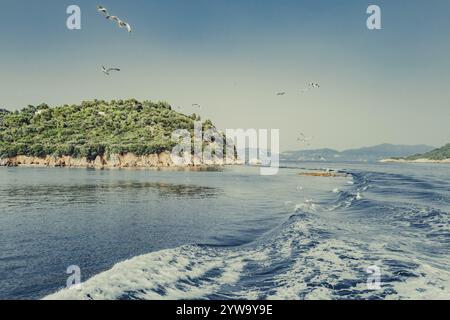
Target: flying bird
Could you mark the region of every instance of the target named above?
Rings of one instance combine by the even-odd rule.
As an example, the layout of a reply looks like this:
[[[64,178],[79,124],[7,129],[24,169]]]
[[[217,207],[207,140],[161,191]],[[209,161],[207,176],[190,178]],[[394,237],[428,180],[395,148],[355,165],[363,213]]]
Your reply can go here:
[[[108,13],[106,8],[100,5],[99,6],[98,4],[97,9],[100,13],[102,13],[107,17],[108,17]]]
[[[201,107],[200,104],[194,103],[196,104],[192,104],[193,107],[197,107],[200,108]]]
[[[311,137],[307,137],[302,133],[300,133],[300,137],[298,138],[297,139],[298,142],[304,143],[308,145],[309,145],[309,142],[315,138]]]
[[[102,72],[107,75],[110,75],[110,72],[113,71],[118,71],[116,72],[122,71],[118,68],[107,68],[104,66],[102,66]]]
[[[106,16],[106,19],[111,20],[117,23],[119,23],[121,20],[116,16],[108,16],[110,15]]]
[[[282,96],[286,95],[286,92],[281,92],[277,93],[277,96]]]
[[[120,28],[123,28],[128,29],[126,30],[130,33],[132,32],[132,28],[131,27],[128,23],[121,21],[118,22]]]
[[[311,82],[310,82],[307,87],[307,88],[302,89],[301,92],[306,92],[312,89],[317,89],[321,87],[319,83]]]
[[[120,28],[124,28],[130,33],[132,32],[132,28],[129,23],[123,21],[119,18],[117,16],[113,16],[109,15],[108,11],[105,7],[98,5],[97,7],[97,11],[101,13],[105,16],[107,20],[110,20],[116,22]]]

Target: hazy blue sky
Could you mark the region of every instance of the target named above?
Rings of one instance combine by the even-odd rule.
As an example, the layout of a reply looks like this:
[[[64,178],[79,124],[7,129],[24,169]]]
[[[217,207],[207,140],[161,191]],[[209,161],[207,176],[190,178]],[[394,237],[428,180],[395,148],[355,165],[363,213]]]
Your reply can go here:
[[[34,1],[0,0],[0,107],[15,109],[30,104],[46,103],[51,104],[78,103],[83,100],[128,98],[164,100],[191,113],[193,103],[202,104],[201,116],[212,119],[220,128],[280,128],[282,150],[302,148],[295,140],[299,131],[314,136],[311,148],[331,147],[340,149],[387,142],[409,144],[422,143],[442,145],[450,141],[450,0],[418,1],[397,0],[383,1],[343,0],[157,0],[102,0],[98,2],[90,0],[48,0]],[[134,26],[134,32],[130,34],[104,19],[95,9],[99,3]],[[76,3],[82,8],[82,31],[69,31],[66,27],[66,7]],[[366,28],[366,9],[372,3],[382,8],[382,31],[371,31]],[[100,70],[101,64],[123,68],[121,73],[106,77]],[[301,94],[300,90],[311,80],[321,83],[322,89]],[[276,97],[278,91],[289,92],[286,97]]]

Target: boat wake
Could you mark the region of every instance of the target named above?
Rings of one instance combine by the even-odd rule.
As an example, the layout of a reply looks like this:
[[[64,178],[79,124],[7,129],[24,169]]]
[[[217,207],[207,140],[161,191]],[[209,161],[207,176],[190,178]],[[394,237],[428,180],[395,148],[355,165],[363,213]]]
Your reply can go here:
[[[117,264],[112,268],[89,279],[78,288],[64,289],[49,296],[44,299],[351,299],[403,299],[425,298],[450,299],[450,273],[447,259],[438,258],[431,260],[406,237],[411,235],[399,228],[397,234],[389,230],[380,233],[379,222],[391,214],[390,220],[402,221],[398,204],[389,201],[391,208],[382,213],[378,213],[381,203],[365,196],[380,177],[369,174],[347,172],[353,177],[346,186],[334,191],[332,201],[316,201],[312,199],[288,204],[293,212],[290,218],[277,228],[251,244],[237,247],[215,247],[203,245],[189,245],[142,255]],[[381,270],[381,290],[370,290],[367,284],[369,275],[366,269],[371,266],[379,266]],[[439,229],[443,216],[434,217],[433,225]],[[374,216],[367,216],[368,212]]]

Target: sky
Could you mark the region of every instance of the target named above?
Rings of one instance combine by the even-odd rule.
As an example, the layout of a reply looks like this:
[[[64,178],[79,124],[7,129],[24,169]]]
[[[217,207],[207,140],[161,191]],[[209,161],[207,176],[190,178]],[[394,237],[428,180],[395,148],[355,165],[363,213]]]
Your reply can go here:
[[[188,113],[197,112],[204,119],[210,119],[221,129],[280,129],[281,151],[328,147],[340,150],[383,143],[444,145],[450,141],[450,1],[446,0],[332,0],[97,0],[46,0],[36,1],[0,0],[0,107],[12,110],[45,102],[50,105],[79,103],[84,100],[101,99],[107,100],[133,98],[140,100],[166,101]],[[96,10],[96,4],[104,5],[110,12],[133,25],[133,32],[129,34],[104,18]],[[369,30],[366,26],[367,6],[375,4],[381,7],[382,30]],[[66,26],[66,8],[73,3],[81,8],[81,30],[68,30]],[[122,71],[107,77],[101,71],[101,65],[120,67]],[[314,137],[309,147],[296,142],[300,133]],[[319,82],[322,88],[301,93],[309,82]],[[276,92],[288,92],[280,98]],[[191,106],[195,103],[201,104],[201,109]]]

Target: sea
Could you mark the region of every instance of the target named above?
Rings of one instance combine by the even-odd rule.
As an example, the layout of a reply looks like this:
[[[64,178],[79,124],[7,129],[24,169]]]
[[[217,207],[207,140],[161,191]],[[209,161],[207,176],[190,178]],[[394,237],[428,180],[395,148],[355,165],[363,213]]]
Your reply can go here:
[[[450,299],[450,164],[419,164],[286,162],[275,176],[261,176],[259,167],[235,166],[198,171],[182,170],[105,170],[38,168],[0,168],[0,299],[226,299],[290,300],[357,299]],[[311,176],[315,172],[332,172],[330,177]]]

